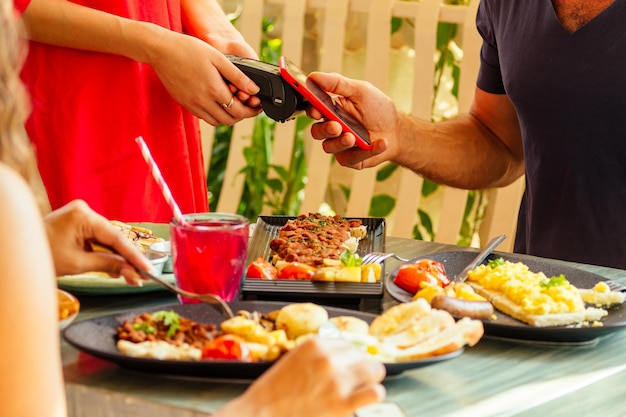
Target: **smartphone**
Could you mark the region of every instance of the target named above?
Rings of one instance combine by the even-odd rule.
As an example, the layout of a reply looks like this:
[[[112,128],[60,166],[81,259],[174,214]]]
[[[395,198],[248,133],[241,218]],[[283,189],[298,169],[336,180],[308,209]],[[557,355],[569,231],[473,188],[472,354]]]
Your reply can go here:
[[[340,106],[334,102],[333,98],[320,87],[307,77],[305,73],[284,56],[280,58],[279,64],[281,77],[307,100],[318,110],[320,111],[326,120],[336,121],[341,124],[344,133],[348,132],[353,134],[356,139],[356,144],[360,149],[368,150],[372,148],[369,133],[365,127]]]

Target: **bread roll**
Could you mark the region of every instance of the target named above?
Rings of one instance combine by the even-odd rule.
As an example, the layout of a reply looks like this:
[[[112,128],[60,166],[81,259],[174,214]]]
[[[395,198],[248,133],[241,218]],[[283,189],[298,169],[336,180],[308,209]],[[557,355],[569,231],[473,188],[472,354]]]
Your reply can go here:
[[[320,326],[328,320],[328,312],[322,307],[312,303],[294,303],[286,306],[281,309],[276,318],[276,329],[283,329],[287,335],[288,339],[294,340],[300,336],[312,333],[317,333]]]
[[[352,316],[337,316],[339,317],[334,317],[329,320],[335,324],[339,330],[343,332],[347,332],[357,334],[368,334],[369,328],[369,324],[365,321],[359,318]]]

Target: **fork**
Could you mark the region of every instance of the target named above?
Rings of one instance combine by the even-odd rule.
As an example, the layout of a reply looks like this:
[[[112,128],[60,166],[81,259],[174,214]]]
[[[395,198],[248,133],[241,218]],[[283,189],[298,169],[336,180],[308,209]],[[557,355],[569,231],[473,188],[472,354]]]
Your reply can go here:
[[[612,280],[607,280],[603,282],[605,282],[611,291],[619,292],[624,291],[626,291],[626,283],[624,283]]]
[[[178,287],[154,275],[147,271],[137,268],[136,267],[137,273],[158,283],[170,291],[174,293],[190,299],[195,299],[215,307],[219,307],[227,315],[231,318],[234,317],[233,312],[229,306],[220,296],[213,294],[198,294],[189,292]]]
[[[372,252],[367,254],[362,257],[362,264],[367,264],[382,263],[388,258],[392,257],[397,259],[403,262],[408,262],[409,260],[392,253]]]

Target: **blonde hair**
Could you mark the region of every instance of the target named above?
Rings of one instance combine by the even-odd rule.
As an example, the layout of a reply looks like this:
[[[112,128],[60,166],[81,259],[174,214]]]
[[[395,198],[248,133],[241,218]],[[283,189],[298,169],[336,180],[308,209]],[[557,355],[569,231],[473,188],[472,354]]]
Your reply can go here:
[[[30,110],[29,102],[26,90],[19,76],[19,71],[26,55],[26,47],[20,36],[22,29],[13,6],[13,0],[0,0],[0,145],[0,161],[16,171],[26,180],[37,197],[38,203],[43,213],[49,212],[49,203],[39,174],[33,149],[25,130],[25,122]]]

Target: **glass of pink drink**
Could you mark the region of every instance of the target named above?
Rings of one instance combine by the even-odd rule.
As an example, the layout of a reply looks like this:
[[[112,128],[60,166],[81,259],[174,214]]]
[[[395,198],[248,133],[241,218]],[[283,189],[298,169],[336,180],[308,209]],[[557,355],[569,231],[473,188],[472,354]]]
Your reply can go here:
[[[184,219],[190,224],[182,225],[174,220],[170,223],[170,235],[173,269],[177,284],[182,289],[199,294],[212,293],[220,296],[226,301],[232,301],[238,299],[244,274],[247,252],[249,232],[249,219],[239,215],[226,213],[201,213],[185,215]],[[178,297],[182,303],[196,303],[200,301],[183,297]]]

